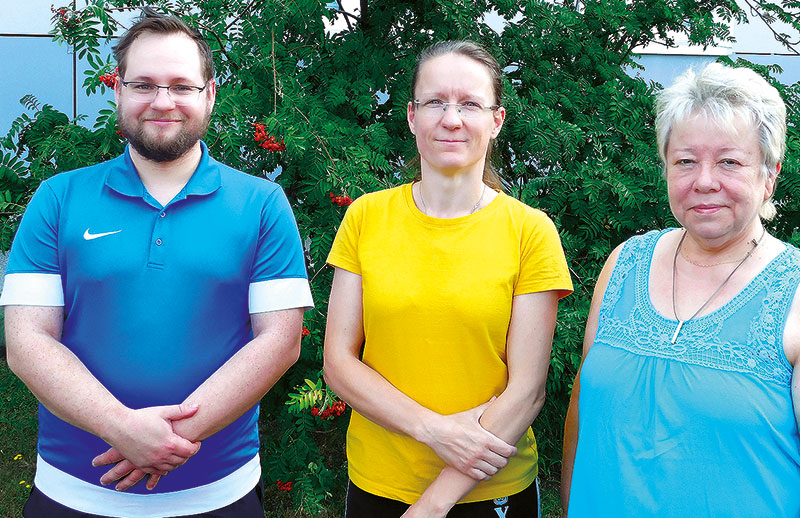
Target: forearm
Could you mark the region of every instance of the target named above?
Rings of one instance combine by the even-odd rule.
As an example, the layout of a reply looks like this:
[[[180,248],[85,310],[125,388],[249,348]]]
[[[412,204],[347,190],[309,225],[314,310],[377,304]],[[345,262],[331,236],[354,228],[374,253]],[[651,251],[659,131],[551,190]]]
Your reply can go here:
[[[177,453],[156,465],[161,471],[156,474],[161,475],[185,463],[187,459],[196,453],[201,441],[230,424],[260,400],[279,378],[298,358],[303,309],[295,309],[250,315],[254,337],[216,371],[179,405],[154,408],[167,425],[169,438],[178,438],[166,449]],[[104,483],[120,480],[116,488],[123,491],[142,479],[145,473],[131,455],[113,448],[94,459],[95,465],[117,464],[100,479]],[[148,479],[148,488],[153,489],[160,479],[156,476]]]
[[[795,420],[798,426],[799,431],[800,429],[800,365],[796,365],[793,370],[793,374],[791,382],[791,390]]]
[[[177,434],[192,441],[203,440],[226,427],[260,401],[278,380],[299,357],[303,309],[283,311],[285,318],[272,319],[263,331],[245,345],[184,400],[184,404],[199,406],[197,413],[189,418],[173,422],[173,428]]]
[[[430,447],[444,462],[477,479],[485,478],[487,472],[494,473],[496,467],[505,465],[506,459],[516,452],[515,448],[483,429],[478,421],[488,402],[455,414],[442,415],[427,408],[409,397],[373,368],[361,361],[360,354],[364,338],[362,296],[362,281],[359,275],[336,268],[329,306],[324,353],[324,371],[326,381],[331,388],[360,414],[389,431],[406,435]]]
[[[502,394],[489,405],[480,420],[481,425],[496,436],[511,444],[516,444],[529,427],[541,409],[544,401],[543,391],[532,388],[521,390],[510,385]],[[449,466],[444,468],[431,485],[425,490],[418,504],[436,516],[443,512],[442,516],[470,492],[477,485],[478,481]]]
[[[579,373],[575,379],[565,422],[564,429],[562,461],[560,493],[562,508],[566,514],[570,497],[571,483],[578,438],[578,408],[579,386]]]
[[[441,415],[421,405],[396,388],[377,372],[357,358],[349,355],[341,355],[336,358],[326,352],[325,379],[332,390],[343,399],[356,411],[363,416],[390,431],[407,435],[419,441],[427,444],[435,422]]]
[[[412,507],[420,509],[425,517],[445,517],[452,507],[468,494],[478,483],[478,481],[447,465],[428,487],[420,498]]]
[[[509,328],[507,349],[508,355],[509,380],[505,390],[487,406],[479,420],[481,426],[495,436],[511,444],[516,444],[539,413],[544,403],[547,369],[557,307],[557,295],[554,291],[521,295],[514,298],[511,322]],[[443,470],[437,479],[426,490],[421,499],[421,506],[433,501],[435,507],[445,507],[454,505],[474,487],[447,470]]]
[[[510,444],[516,444],[528,429],[540,412],[545,400],[544,388],[543,384],[532,385],[526,382],[523,386],[515,386],[509,385],[503,393],[489,405],[480,420],[481,425],[487,430]]]
[[[324,378],[329,387],[361,415],[390,431],[407,435],[423,443],[427,443],[428,422],[441,416],[419,404],[393,385],[379,373],[361,361],[360,352],[364,339],[362,279],[360,275],[336,267],[333,281],[328,311],[324,351]]]
[[[61,419],[109,442],[113,441],[112,424],[120,422],[129,410],[112,395],[68,348],[58,341],[60,330],[61,309],[10,306],[5,309],[5,322],[7,342],[8,367],[16,374],[46,408]],[[54,324],[43,327],[28,325],[32,314],[38,320],[43,318]],[[58,333],[53,329],[58,319]]]
[[[553,291],[545,291],[514,296],[512,307],[512,313],[507,340],[508,383],[504,391],[486,410],[480,420],[481,425],[491,433],[511,444],[515,444],[525,432],[539,413],[544,403],[547,373],[558,304],[558,293]]]

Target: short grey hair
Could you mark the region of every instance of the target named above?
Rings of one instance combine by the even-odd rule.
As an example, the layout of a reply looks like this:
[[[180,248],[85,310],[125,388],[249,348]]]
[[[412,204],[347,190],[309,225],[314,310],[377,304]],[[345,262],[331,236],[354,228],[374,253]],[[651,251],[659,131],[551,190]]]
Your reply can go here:
[[[698,72],[689,69],[677,78],[673,84],[658,95],[656,103],[656,129],[658,149],[666,173],[666,153],[672,129],[675,123],[700,114],[717,123],[722,129],[734,134],[737,120],[750,120],[758,132],[762,159],[761,170],[765,177],[777,174],[777,166],[783,159],[786,147],[786,107],[778,91],[756,72],[747,68],[732,67],[719,63],[711,63]],[[765,201],[758,214],[762,219],[769,220],[775,216],[776,209],[771,199]]]

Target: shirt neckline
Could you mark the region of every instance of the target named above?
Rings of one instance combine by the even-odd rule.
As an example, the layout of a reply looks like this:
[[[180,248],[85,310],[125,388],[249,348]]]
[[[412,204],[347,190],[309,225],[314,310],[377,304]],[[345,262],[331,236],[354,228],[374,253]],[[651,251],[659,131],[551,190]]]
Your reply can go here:
[[[791,252],[790,248],[784,244],[784,249],[778,254],[760,271],[733,297],[721,306],[710,313],[684,321],[684,325],[702,323],[719,318],[725,318],[739,307],[742,300],[748,298],[753,290],[759,288],[758,284],[762,282],[768,272],[772,270],[783,259],[785,255]],[[646,267],[642,273],[645,277],[644,290],[645,307],[649,313],[661,321],[676,325],[679,321],[672,316],[667,316],[658,311],[652,302],[650,284],[650,275],[654,253],[657,243],[669,232],[679,230],[676,228],[663,229],[655,238],[653,245],[649,247]]]
[[[170,203],[191,195],[209,195],[221,187],[221,178],[218,165],[215,160],[211,158],[206,144],[200,140],[201,152],[201,158],[195,170],[187,183],[183,188],[173,199]],[[149,196],[137,172],[130,155],[129,143],[121,156],[116,159],[114,166],[110,170],[105,181],[106,186],[123,195],[133,197],[139,197],[145,199]]]
[[[413,198],[412,186],[418,182],[410,182],[412,183],[403,184],[401,188],[408,209],[414,217],[426,225],[440,227],[451,227],[463,225],[472,221],[476,221],[485,217],[489,214],[495,211],[500,204],[497,200],[506,195],[501,191],[495,191],[499,194],[484,207],[471,214],[453,218],[439,218],[430,216],[422,212],[417,206]]]

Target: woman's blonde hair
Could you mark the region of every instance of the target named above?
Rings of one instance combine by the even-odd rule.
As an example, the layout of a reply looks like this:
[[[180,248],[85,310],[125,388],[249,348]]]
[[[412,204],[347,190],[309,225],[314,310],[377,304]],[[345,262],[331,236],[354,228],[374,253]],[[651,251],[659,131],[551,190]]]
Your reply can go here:
[[[500,66],[494,57],[480,45],[468,40],[454,40],[435,43],[422,51],[417,60],[413,74],[411,86],[411,92],[412,102],[415,98],[415,91],[420,69],[425,62],[433,58],[448,54],[455,54],[464,56],[472,59],[483,65],[487,70],[490,76],[494,98],[493,103],[498,106],[502,104],[502,82]],[[503,181],[492,164],[492,142],[490,139],[484,163],[483,182],[492,189],[503,190]],[[419,173],[417,179],[421,178]]]

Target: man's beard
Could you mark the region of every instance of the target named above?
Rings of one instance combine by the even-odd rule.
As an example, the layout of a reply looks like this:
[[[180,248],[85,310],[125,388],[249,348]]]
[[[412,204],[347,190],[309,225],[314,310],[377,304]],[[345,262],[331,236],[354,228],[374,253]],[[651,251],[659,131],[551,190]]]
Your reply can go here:
[[[122,113],[118,118],[118,126],[134,150],[144,158],[154,162],[171,162],[181,157],[193,147],[206,133],[211,116],[210,112],[201,120],[184,124],[177,135],[170,139],[153,138],[145,134],[144,124],[130,117],[126,117]]]

